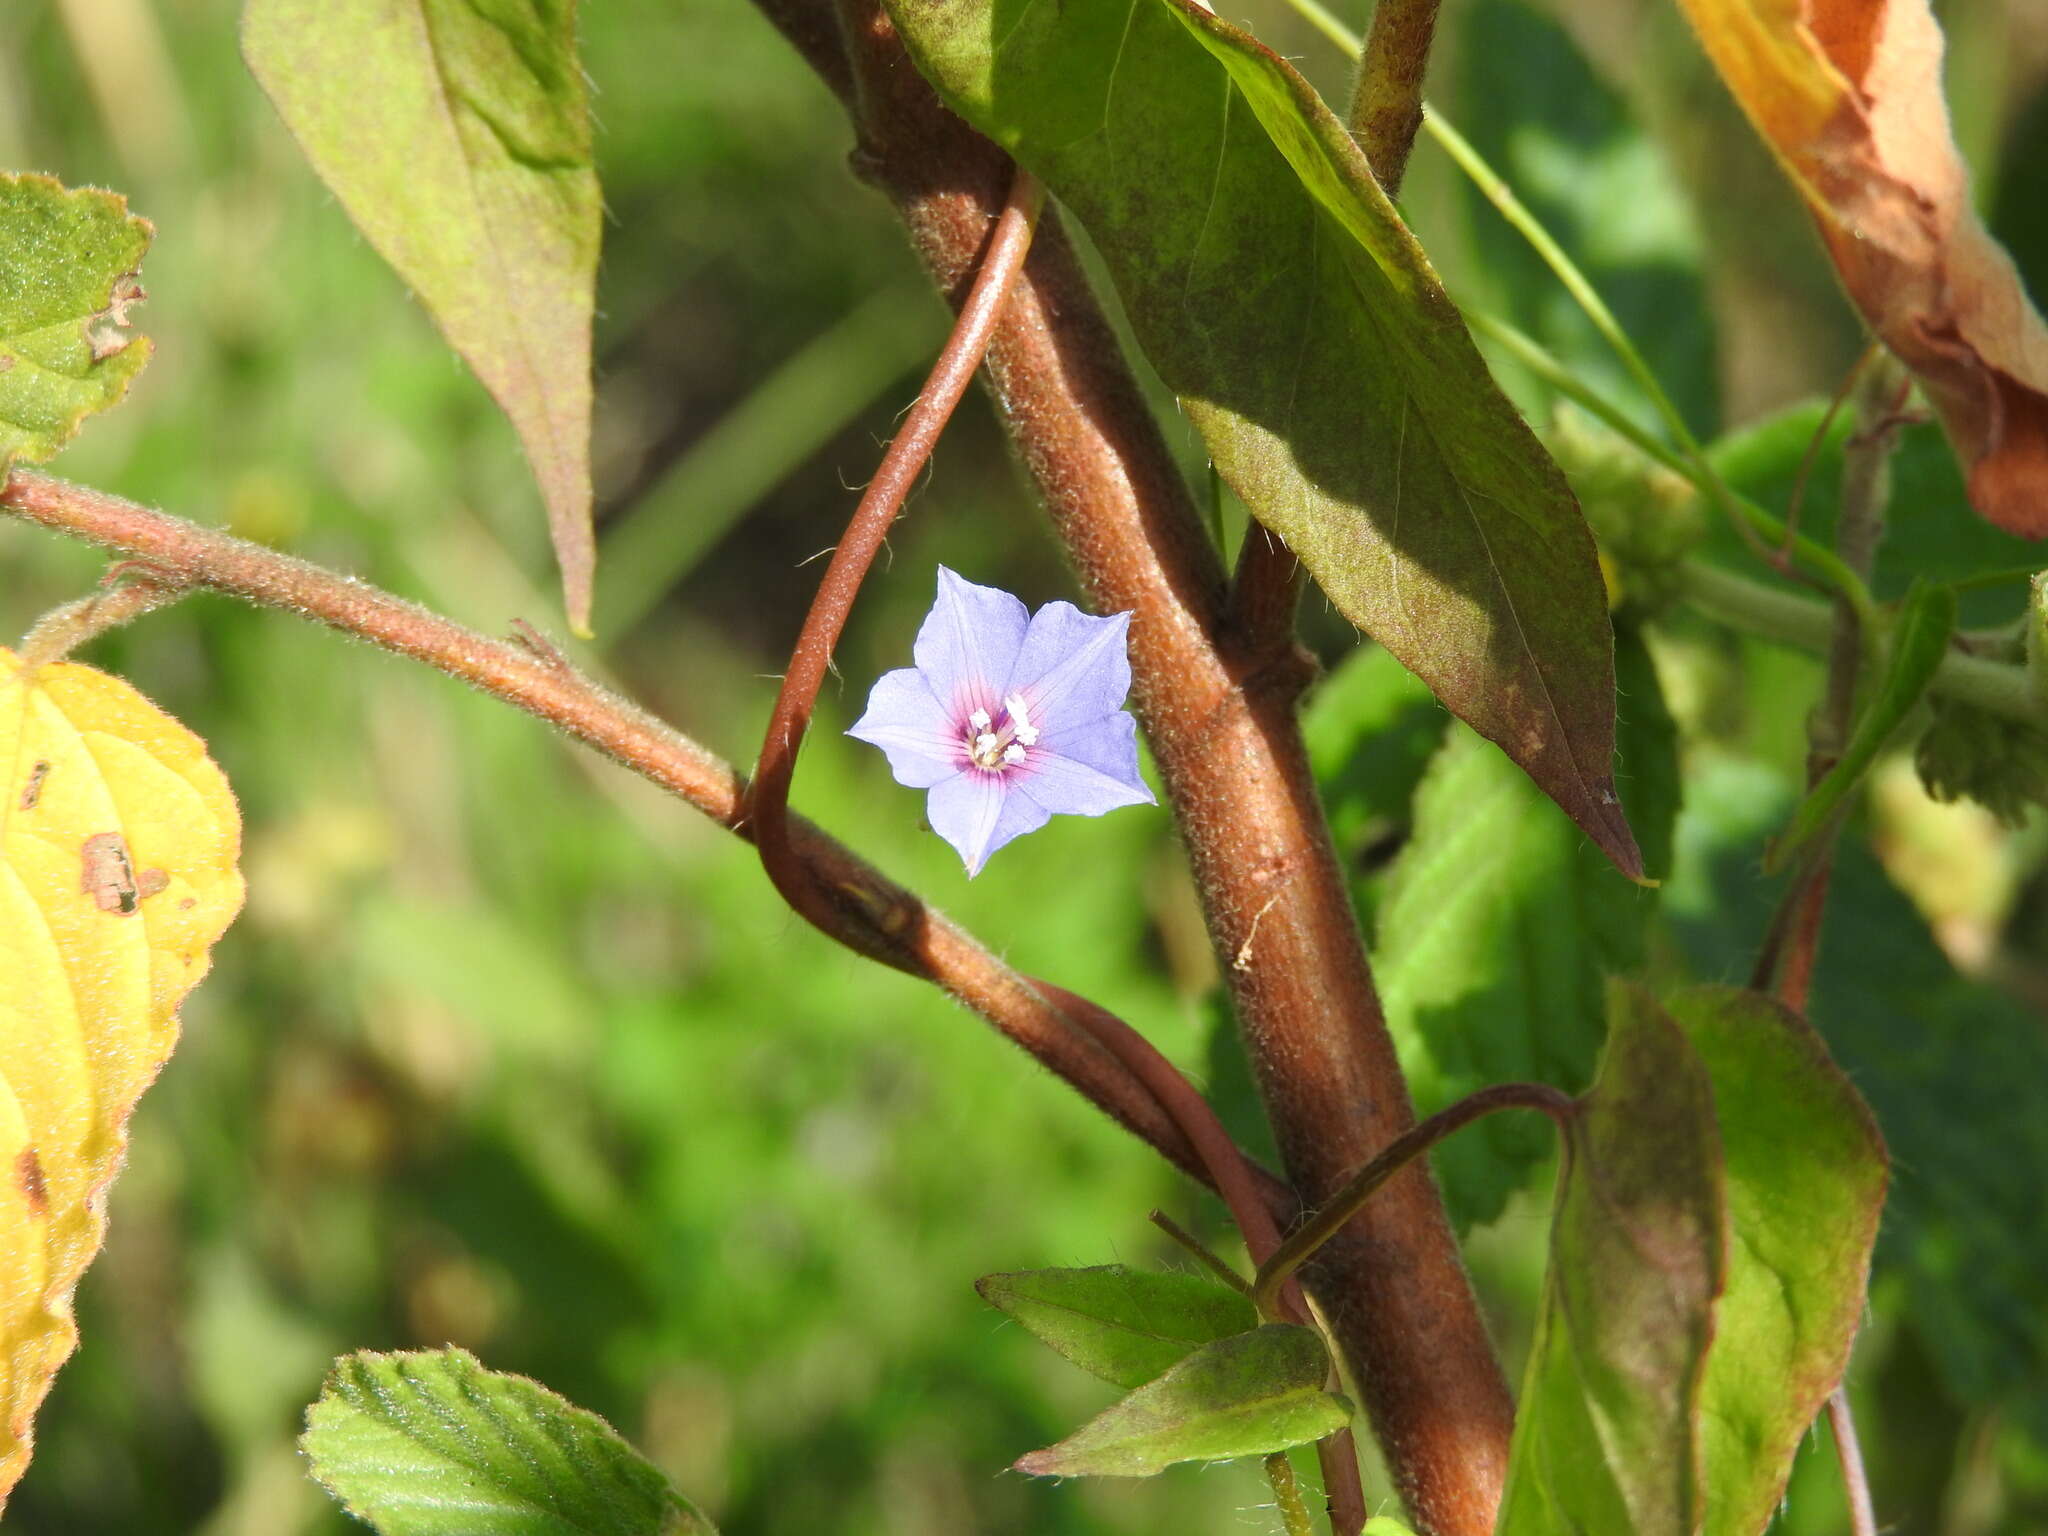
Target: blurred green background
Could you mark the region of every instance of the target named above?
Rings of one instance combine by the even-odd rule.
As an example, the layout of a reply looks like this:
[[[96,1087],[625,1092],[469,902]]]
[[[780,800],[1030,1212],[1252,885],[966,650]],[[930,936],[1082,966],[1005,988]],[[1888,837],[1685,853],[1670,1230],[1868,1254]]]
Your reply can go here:
[[[251,902],[185,1014],[185,1042],[138,1114],[106,1249],[79,1293],[84,1347],[58,1378],[9,1530],[273,1536],[346,1527],[302,1472],[291,1440],[333,1354],[457,1342],[607,1415],[732,1534],[1269,1530],[1264,1483],[1243,1468],[1183,1469],[1150,1484],[1035,1484],[1000,1469],[1104,1404],[1103,1390],[985,1310],[970,1283],[987,1270],[1172,1257],[1144,1216],[1157,1203],[1216,1231],[1212,1209],[974,1019],[926,988],[828,946],[774,900],[750,849],[635,780],[433,675],[281,616],[196,597],[92,649],[207,738],[243,800]],[[743,0],[612,0],[582,8],[609,219],[600,293],[598,471],[606,525],[595,660],[668,719],[737,761],[749,758],[817,570],[944,324],[883,204],[850,178],[840,110]],[[16,0],[0,10],[0,164],[116,187],[157,224],[143,323],[160,349],[125,408],[93,424],[58,471],[348,570],[496,633],[515,616],[560,629],[540,509],[509,428],[310,173],[238,61],[229,0]],[[1463,0],[1448,7],[1434,91],[1599,280],[1700,431],[1740,424],[1837,383],[1861,342],[1788,196],[1662,8],[1629,0],[1571,7]],[[940,561],[1038,603],[1073,590],[979,400],[963,411],[852,624],[797,783],[797,804],[1030,969],[1104,1001],[1205,1078],[1233,1076],[1211,1039],[1213,967],[1164,810],[1055,821],[970,884],[876,755],[840,737],[877,672],[902,663]],[[1734,975],[1759,922],[1712,891],[1709,864],[1742,874],[1794,774],[1816,671],[1805,660],[1674,626],[1658,657],[1707,793],[1690,812],[1695,906],[1674,916],[1671,965]],[[1901,1531],[1988,1536],[2048,1522],[2048,1460],[1990,1380],[1975,1395],[1912,1328],[1909,1281],[1881,1279],[1857,1377],[1885,1513]],[[2043,288],[2048,22],[2014,0],[1952,10],[1961,135],[1995,219]],[[1455,290],[1505,313],[1626,399],[1618,375],[1539,267],[1424,145],[1405,201]],[[2036,978],[2039,844],[1972,821],[1927,834],[1949,861],[1914,887],[1950,952]],[[0,632],[89,586],[100,558],[41,532],[0,522]],[[1473,1236],[1473,1260],[1505,1344],[1522,1339],[1541,1261],[1542,1190]],[[1346,66],[1276,0],[1241,5],[1264,36],[1338,93]],[[1826,1447],[1803,1455],[1785,1525],[1804,1534],[1842,1528]],[[1346,826],[1366,900],[1402,824],[1400,806]],[[1901,844],[1933,824],[1908,775],[1878,844],[1902,879]],[[1307,619],[1332,664],[1351,638],[1312,600]]]

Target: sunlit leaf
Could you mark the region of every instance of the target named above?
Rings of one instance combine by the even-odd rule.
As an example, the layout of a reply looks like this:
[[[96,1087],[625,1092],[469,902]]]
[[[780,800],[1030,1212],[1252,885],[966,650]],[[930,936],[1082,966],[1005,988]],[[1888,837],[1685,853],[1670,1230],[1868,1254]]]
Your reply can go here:
[[[1583,833],[1496,749],[1460,727],[1440,751],[1414,798],[1414,828],[1379,896],[1374,951],[1383,1003],[1419,1113],[1429,1114],[1495,1081],[1538,1079],[1575,1093],[1590,1080],[1601,1042],[1605,978],[1640,966],[1655,894],[1624,879],[1588,845]],[[1631,777],[1622,785],[1646,851],[1665,860],[1676,803],[1676,742],[1641,639],[1626,632],[1618,638],[1624,676],[1620,763]],[[1439,1145],[1432,1156],[1450,1209],[1460,1226],[1489,1221],[1551,1153],[1555,1134],[1538,1116],[1496,1115]]]
[[[2038,538],[2048,528],[2048,327],[2030,303],[2010,259],[1973,211],[1968,174],[1952,137],[1941,85],[1943,37],[1927,0],[1681,0],[1723,78],[1807,202],[1848,294],[1877,334],[1906,363],[1938,411],[1966,468],[1971,501],[1991,522]]]
[[[988,1275],[977,1282],[978,1293],[1072,1363],[1119,1386],[1134,1388],[1154,1379],[1201,1346],[1254,1328],[1258,1318],[1248,1296],[1212,1280],[1184,1273],[1133,1270],[1121,1265]]]
[[[208,968],[211,947],[241,908],[240,820],[230,788],[199,740],[118,679],[69,662],[26,673],[12,653],[0,649],[0,1256],[0,1502],[19,1480],[31,1454],[33,1419],[55,1372],[77,1342],[71,1295],[104,1236],[104,1193],[125,1152],[127,1118],[177,1041],[176,1006]]]
[[[601,230],[601,197],[592,157],[588,91],[575,48],[574,0],[248,0],[242,25],[246,60],[317,171],[367,238],[413,290],[516,427],[542,489],[573,625],[587,628],[593,573],[589,450],[593,297]]]
[[[1766,860],[1766,872],[1773,872],[1817,834],[1867,772],[1887,742],[1921,702],[1947,652],[1955,629],[1957,604],[1954,592],[1947,587],[1922,585],[1908,595],[1891,640],[1890,654],[1883,683],[1858,718],[1836,764],[1802,801],[1783,837],[1774,844]]]
[[[714,1536],[714,1527],[602,1420],[525,1377],[489,1371],[464,1350],[384,1355],[364,1352],[338,1359],[301,1440],[316,1478],[352,1512],[385,1536]]]
[[[1701,1438],[1697,1423],[1714,1307],[1724,1281],[1721,1151],[1707,1069],[1685,1035],[1647,994],[1621,986],[1612,994],[1609,1037],[1598,1076],[1567,1135],[1541,1310],[1519,1403],[1497,1536],[1550,1536],[1563,1531],[1635,1536],[1693,1536],[1703,1515]]]
[[[136,275],[154,230],[148,221],[129,213],[124,197],[101,189],[68,189],[48,176],[0,174],[0,363],[0,482],[11,461],[39,462],[52,456],[75,434],[86,417],[118,403],[151,354],[149,339],[126,332],[128,307],[144,297]]]
[[[1017,1459],[1016,1469],[1038,1475],[1143,1477],[1185,1460],[1215,1461],[1270,1453],[1323,1438],[1349,1424],[1350,1403],[1325,1389],[1331,1363],[1319,1336],[1309,1328],[1275,1324],[1223,1339],[1196,1350],[1158,1379],[1140,1387],[1058,1444]]]
[[[1871,1113],[1811,1027],[1764,995],[1716,986],[1680,992],[1665,1003],[1712,1076],[1725,1172],[1729,1233],[1726,1289],[1717,1306],[1701,1406],[1708,1536],[1753,1536],[1764,1529],[1782,1495],[1800,1442],[1844,1372],[1863,1312],[1869,1267],[1886,1188],[1886,1156]]]
[[[1628,872],[1640,860],[1614,791],[1612,638],[1592,541],[1563,477],[1496,386],[1417,243],[1386,199],[1345,128],[1291,67],[1240,32],[1184,0],[1052,5],[1023,0],[891,0],[890,10],[921,67],[953,107],[1045,179],[1100,247],[1142,346],[1206,439],[1216,467],[1262,523],[1285,539],[1340,610],[1423,678],[1450,709],[1498,744]]]

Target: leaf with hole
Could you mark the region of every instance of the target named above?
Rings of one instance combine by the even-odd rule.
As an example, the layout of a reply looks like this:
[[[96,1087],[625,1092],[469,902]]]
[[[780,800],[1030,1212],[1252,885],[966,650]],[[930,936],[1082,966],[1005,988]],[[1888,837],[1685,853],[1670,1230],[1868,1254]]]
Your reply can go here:
[[[1380,190],[1347,131],[1289,64],[1186,0],[1050,5],[1034,0],[889,0],[889,9],[920,67],[953,108],[1046,180],[1100,248],[1142,347],[1204,436],[1216,467],[1263,524],[1284,538],[1339,609],[1422,677],[1449,708],[1502,747],[1629,874],[1641,863],[1613,785],[1614,685],[1612,634],[1592,540],[1564,478],[1496,385],[1418,244]]]
[[[487,1370],[465,1350],[388,1354],[361,1352],[338,1359],[300,1441],[317,1480],[352,1513],[386,1536],[715,1536],[714,1527],[604,1421],[525,1377]]]
[[[314,167],[364,235],[414,292],[514,425],[543,492],[573,627],[587,631],[593,580],[590,452],[592,319],[603,210],[593,159],[588,90],[576,52],[573,0],[506,5],[470,0],[247,0],[242,35],[245,59]]]
[[[34,1415],[78,1337],[71,1304],[75,1286],[103,1241],[105,1192],[125,1153],[129,1116],[177,1042],[177,1005],[208,969],[210,949],[241,908],[240,821],[232,792],[200,741],[122,681],[82,665],[62,663],[30,669],[0,648],[0,1505],[23,1474],[31,1453]]]
[[[1017,1459],[1016,1470],[1044,1476],[1150,1476],[1177,1462],[1222,1460],[1265,1454],[1318,1440],[1348,1425],[1352,1408],[1344,1398],[1325,1389],[1331,1363],[1320,1338],[1312,1329],[1276,1323],[1202,1346],[1154,1381],[1140,1387],[1057,1444]]]
[[[123,196],[97,188],[67,189],[48,175],[0,173],[0,323],[0,482],[12,461],[41,462],[55,455],[76,433],[86,417],[117,404],[151,355],[150,340],[127,332],[129,307],[144,297],[137,275],[154,230],[148,221],[130,213]]]
[[[1113,1266],[992,1274],[976,1282],[979,1294],[1073,1364],[1119,1386],[1134,1388],[1154,1379],[1201,1346],[1254,1328],[1258,1320],[1248,1297],[1213,1280],[1184,1273],[1143,1271]]]

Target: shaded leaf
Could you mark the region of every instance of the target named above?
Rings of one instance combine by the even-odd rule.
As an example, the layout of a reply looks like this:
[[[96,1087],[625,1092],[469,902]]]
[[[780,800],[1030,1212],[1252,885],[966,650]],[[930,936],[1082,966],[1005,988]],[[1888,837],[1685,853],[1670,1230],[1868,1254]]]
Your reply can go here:
[[[1121,1264],[1078,1269],[1059,1269],[987,1275],[976,1283],[978,1293],[1072,1363],[1116,1385],[1133,1388],[1152,1380],[1202,1345],[1255,1328],[1258,1318],[1248,1297],[1217,1282],[1192,1274],[1130,1270]]]
[[[1541,1310],[1521,1392],[1497,1536],[1550,1536],[1561,1530],[1635,1536],[1693,1536],[1704,1514],[1698,1417],[1715,1301],[1723,1285],[1721,1154],[1707,1069],[1678,1026],[1646,994],[1618,985],[1611,996],[1610,1032],[1599,1073],[1567,1135]]]
[[[1701,1406],[1708,1536],[1753,1536],[1764,1529],[1783,1494],[1799,1444],[1844,1372],[1864,1308],[1869,1266],[1886,1188],[1886,1155],[1870,1112],[1811,1027],[1766,996],[1730,987],[1686,990],[1665,1001],[1712,1077],[1725,1173],[1729,1232],[1726,1289],[1717,1306]]]
[[[1495,1081],[1537,1079],[1576,1093],[1588,1083],[1600,1045],[1605,978],[1640,966],[1655,894],[1621,878],[1586,842],[1584,834],[1494,748],[1461,728],[1447,741],[1415,796],[1413,834],[1394,865],[1379,901],[1373,960],[1385,1010],[1419,1113],[1427,1115]],[[1497,1115],[1440,1144],[1432,1154],[1449,1209],[1461,1227],[1489,1221],[1551,1155],[1555,1135],[1538,1116]],[[1624,689],[1621,762],[1635,777],[1625,788],[1645,848],[1664,858],[1677,805],[1676,739],[1640,638],[1623,631],[1618,646],[1630,684]]]
[[[31,1453],[33,1418],[58,1367],[76,1345],[72,1292],[104,1238],[104,1195],[125,1151],[127,1118],[177,1041],[176,1007],[209,966],[209,950],[241,907],[240,819],[228,784],[195,737],[118,679],[70,662],[24,672],[11,652],[0,649],[0,1056],[0,1501],[20,1479]]]
[[[588,90],[575,51],[574,0],[246,0],[242,38],[246,61],[319,174],[369,241],[411,287],[517,429],[544,496],[573,626],[587,630],[593,575],[589,450],[593,295],[601,232],[601,199],[592,159]]]
[[[1956,623],[1956,598],[1950,587],[1922,585],[1909,594],[1892,635],[1886,674],[1876,695],[1863,710],[1836,764],[1801,802],[1783,836],[1774,843],[1766,859],[1766,873],[1775,872],[1818,833],[1871,767],[1880,751],[1920,703],[1947,653]]]
[[[1911,370],[1939,413],[1966,469],[1971,503],[1993,523],[2033,537],[2048,533],[2048,328],[2029,302],[2010,259],[1983,226],[1971,203],[1968,175],[1954,142],[1941,89],[1942,35],[1926,0],[1681,0],[1723,78],[1808,203],[1846,289],[1872,328]]]
[[[0,173],[0,377],[0,482],[12,461],[39,462],[49,459],[73,437],[86,417],[118,403],[151,354],[149,339],[126,332],[128,307],[144,297],[136,276],[154,231],[148,221],[130,213],[124,197],[101,189],[68,189],[49,176]]]
[[[1564,479],[1496,386],[1422,251],[1379,189],[1349,134],[1292,68],[1248,37],[1184,0],[1053,6],[1029,0],[889,0],[917,62],[953,107],[1042,177],[1084,223],[1104,256],[1142,346],[1206,439],[1216,467],[1262,523],[1286,540],[1341,611],[1423,678],[1448,707],[1506,750],[1625,871],[1639,872],[1640,860],[1612,787],[1613,647],[1593,544]]]
[[[311,1461],[314,1476],[351,1512],[386,1536],[713,1536],[714,1527],[602,1420],[525,1377],[489,1371],[464,1350],[387,1354],[361,1352],[339,1358],[308,1418],[301,1446]]]
[[[1451,718],[1423,684],[1382,647],[1370,644],[1359,647],[1317,684],[1302,713],[1303,738],[1339,854],[1354,862],[1407,821],[1412,796],[1451,724]]]
[[[1156,1380],[1142,1386],[1058,1444],[1019,1458],[1015,1469],[1036,1475],[1150,1477],[1173,1463],[1192,1460],[1214,1461],[1275,1452],[1323,1438],[1347,1426],[1352,1408],[1345,1399],[1324,1389],[1331,1365],[1319,1336],[1309,1328],[1275,1323],[1201,1347]]]

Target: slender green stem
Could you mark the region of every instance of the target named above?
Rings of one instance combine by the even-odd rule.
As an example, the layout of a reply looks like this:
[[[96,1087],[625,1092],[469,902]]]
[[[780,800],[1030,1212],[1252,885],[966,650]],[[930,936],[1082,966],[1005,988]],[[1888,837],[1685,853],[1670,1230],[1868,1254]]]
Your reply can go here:
[[[1439,1141],[1485,1115],[1508,1109],[1535,1109],[1550,1116],[1561,1128],[1576,1114],[1576,1101],[1560,1089],[1538,1082],[1511,1082],[1480,1090],[1416,1124],[1379,1153],[1344,1186],[1333,1199],[1295,1230],[1261,1266],[1254,1282],[1253,1298],[1261,1316],[1266,1316],[1294,1272],[1345,1225],[1387,1181]]]
[[[1536,216],[1519,200],[1512,188],[1437,109],[1426,105],[1422,126],[1542,258],[1613,351],[1659,415],[1679,454],[1662,451],[1656,455],[1698,486],[1750,542],[1760,529],[1759,515],[1782,536],[1786,527],[1728,488],[1648,364],[1585,274]],[[1848,567],[1819,546],[1794,540],[1793,545],[1821,579],[1857,613],[1868,633],[1877,612],[1866,586]],[[1350,56],[1359,53],[1359,38],[1314,0],[1289,0],[1295,10]],[[1560,367],[1538,370],[1550,384],[1587,404],[1584,386],[1562,382],[1567,372]],[[1647,435],[1616,413],[1600,410],[1599,415],[1649,451]]]
[[[1286,1452],[1277,1452],[1266,1457],[1264,1463],[1266,1474],[1273,1491],[1286,1536],[1312,1536],[1314,1526]]]
[[[1154,1208],[1147,1218],[1165,1234],[1211,1271],[1223,1282],[1240,1293],[1249,1296],[1251,1285],[1231,1266],[1161,1209]]]

